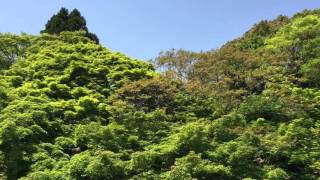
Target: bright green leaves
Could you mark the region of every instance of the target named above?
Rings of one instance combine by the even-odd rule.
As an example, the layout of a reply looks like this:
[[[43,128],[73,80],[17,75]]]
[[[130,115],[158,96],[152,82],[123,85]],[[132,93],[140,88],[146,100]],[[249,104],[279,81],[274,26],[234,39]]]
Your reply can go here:
[[[53,169],[59,161],[67,161],[69,158],[69,156],[63,152],[63,150],[60,146],[51,144],[49,143],[43,143],[38,145],[37,148],[37,152],[33,154],[32,158],[33,163],[31,167],[33,171],[41,171]]]
[[[290,176],[282,169],[280,168],[276,168],[274,169],[273,169],[267,172],[266,177],[266,179],[271,180],[278,180],[289,179]]]
[[[49,88],[47,92],[47,95],[52,98],[70,98],[70,88],[66,85],[62,84],[58,84],[53,82],[49,84]]]
[[[13,65],[0,72],[0,178],[15,179],[102,179],[261,179],[317,179],[320,174],[320,129],[320,93],[319,88],[320,60],[318,30],[320,26],[319,11],[298,15],[291,19],[281,16],[274,21],[263,21],[246,33],[244,37],[228,43],[218,50],[206,52],[195,53],[182,50],[163,53],[157,60],[158,65],[166,70],[163,76],[155,72],[151,64],[131,59],[120,53],[115,53],[89,40],[86,36],[86,32],[63,32],[56,36],[45,34],[27,39],[29,45],[21,46],[22,55],[18,53]],[[0,35],[0,40],[7,43],[9,49],[26,36]],[[0,59],[5,57],[0,48]]]
[[[319,134],[318,129],[319,123],[311,119],[296,119],[286,125],[282,124],[279,129],[278,149],[277,151],[288,158],[288,163],[292,166],[298,166],[304,163],[307,167],[300,169],[300,174],[301,172],[310,170],[309,168],[313,169],[313,164],[317,162],[320,156],[320,148],[319,143],[320,145],[319,138],[318,140]],[[314,169],[316,172],[318,170]]]
[[[86,169],[93,157],[91,156],[89,152],[83,152],[85,153],[78,154],[72,157],[71,161],[69,163],[67,169],[68,167],[68,172],[72,178],[77,179],[83,179],[87,177]]]
[[[236,138],[242,133],[244,128],[246,125],[246,120],[245,120],[243,115],[235,113],[231,113],[213,121],[210,127],[209,131],[210,135],[214,138],[214,140],[218,142],[222,142],[232,140]]]
[[[283,48],[294,45],[301,42],[302,41],[313,38],[317,36],[317,32],[320,26],[320,19],[318,15],[308,15],[304,17],[298,17],[293,19],[292,22],[282,28],[277,32],[275,36],[271,38],[266,40],[267,48],[270,49],[276,49]]]
[[[82,149],[104,149],[111,150],[115,152],[119,151],[121,149],[126,146],[127,142],[126,131],[122,126],[114,124],[110,124],[107,126],[103,126],[97,123],[91,123],[87,125],[80,125],[76,127],[74,134],[77,145]]]
[[[66,137],[64,137],[60,136],[62,137],[57,137],[55,140],[55,144],[59,146],[65,151],[70,152],[71,149],[76,147],[76,143],[72,138]]]
[[[168,173],[166,179],[174,180],[195,179],[193,178],[202,179],[231,179],[231,171],[230,167],[224,167],[226,166],[216,164],[204,159],[202,159],[200,154],[195,154],[192,150],[189,154],[181,158],[176,159],[174,166],[173,165],[171,169]]]
[[[150,64],[131,59],[119,53],[114,53],[86,38],[84,32],[64,32],[57,36],[43,34],[39,37],[28,38],[21,36],[1,35],[0,40],[10,45],[16,45],[22,48],[20,52],[9,52],[14,56],[23,60],[10,59],[6,60],[15,64],[5,71],[1,71],[0,93],[1,153],[1,166],[6,171],[0,171],[0,174],[4,174],[10,179],[16,179],[26,175],[29,168],[28,178],[49,178],[57,179],[68,176],[61,170],[69,160],[69,157],[86,149],[107,149],[116,152],[128,147],[138,148],[140,142],[128,141],[125,128],[117,124],[109,124],[109,102],[108,97],[127,80],[133,81],[152,76],[154,72]],[[108,178],[112,179],[119,176],[110,176],[109,173],[118,170],[117,162],[109,161],[107,155],[101,155],[101,159],[95,159],[85,171],[90,177],[103,179]],[[109,163],[108,172],[100,175],[96,168],[100,169]],[[27,45],[19,44],[20,40],[26,40]],[[71,177],[82,177],[76,175]],[[0,62],[2,57],[0,52]],[[120,74],[117,78],[112,78]],[[84,125],[75,125],[80,123]]]
[[[245,35],[240,42],[237,42],[238,45],[237,45],[239,49],[244,50],[254,50],[264,46],[265,44],[265,39],[272,36],[273,35],[284,25],[288,23],[289,18],[285,16],[279,15],[276,20],[268,21],[264,20],[254,25]]]
[[[92,113],[92,114],[96,112],[98,105],[99,101],[98,99],[87,96],[86,96],[79,98],[79,99],[78,103],[81,108],[83,108],[83,112],[84,111],[87,113]]]
[[[300,79],[300,81],[304,81],[306,79],[308,84],[314,87],[318,87],[316,74],[318,74],[317,68],[319,63],[317,60],[319,57],[319,47],[318,49],[319,38],[320,18],[318,13],[299,16],[292,18],[291,22],[279,29],[279,31],[272,37],[268,38],[265,42],[266,44],[265,49],[270,50],[278,54],[286,54],[285,62],[283,62],[285,66],[284,66],[287,72],[297,77],[297,78],[301,78],[300,73],[302,73],[305,79]]]
[[[112,152],[108,151],[101,151],[96,153],[92,153],[88,151],[75,155],[70,160],[66,159],[60,159],[60,162],[55,159],[51,158],[52,154],[59,154],[57,150],[53,150],[57,147],[53,145],[46,144],[42,145],[47,149],[34,155],[34,159],[38,162],[33,165],[33,169],[38,171],[31,173],[23,179],[60,179],[89,179],[87,178],[100,180],[109,179],[124,179],[125,175],[124,167],[122,162],[119,158],[119,156]],[[51,170],[50,166],[54,166],[55,164],[56,166],[55,170]]]
[[[67,170],[69,175],[69,178],[74,179],[88,179],[86,178],[101,180],[121,179],[125,177],[123,163],[120,161],[119,156],[112,152],[108,151],[101,151],[94,154],[90,153],[91,152],[86,152],[76,155],[71,159],[69,164],[67,164]]]
[[[8,34],[0,34],[0,70],[7,69],[18,60],[20,59],[24,59],[27,53],[28,46],[29,47],[32,43],[33,37],[28,35],[23,34],[19,36],[17,35],[6,33]]]
[[[181,129],[179,133],[176,134],[176,145],[179,149],[180,154],[181,153],[185,153],[190,151],[201,152],[205,151],[209,148],[208,133],[208,128],[207,130],[206,122],[191,122],[193,123],[189,123]]]
[[[259,169],[259,165],[255,162],[256,158],[258,158],[258,154],[259,150],[257,146],[249,143],[238,140],[236,141],[230,141],[219,146],[214,152],[210,153],[210,159],[215,162],[218,163],[224,164],[224,165],[232,167],[231,171],[232,169],[233,174],[239,177],[253,177],[258,178],[261,174],[261,169]]]
[[[120,162],[119,156],[112,152],[108,151],[104,151],[96,154],[95,156],[88,165],[86,169],[88,173],[89,177],[93,178],[91,179],[104,180],[121,179],[125,177],[123,163]]]
[[[130,165],[131,171],[136,172],[142,172],[147,171],[153,167],[157,156],[157,152],[151,151],[147,151],[149,152],[137,152],[133,153],[131,158]]]

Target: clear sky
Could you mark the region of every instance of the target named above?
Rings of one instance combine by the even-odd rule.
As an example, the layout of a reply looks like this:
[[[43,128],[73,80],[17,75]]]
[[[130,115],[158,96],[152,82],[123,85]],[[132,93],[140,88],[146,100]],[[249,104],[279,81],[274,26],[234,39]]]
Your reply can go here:
[[[196,51],[213,49],[219,47],[224,43],[240,36],[254,24],[264,19],[273,19],[281,14],[290,16],[299,11],[306,9],[311,9],[320,8],[320,0],[207,0],[1,0],[0,13],[0,32],[7,32],[37,34],[44,26],[48,19],[62,7],[71,9],[78,8],[87,21],[90,31],[96,33],[100,39],[101,43],[112,50],[122,52],[132,57],[147,60],[156,57],[161,50],[167,50],[173,48],[179,49],[180,48]]]

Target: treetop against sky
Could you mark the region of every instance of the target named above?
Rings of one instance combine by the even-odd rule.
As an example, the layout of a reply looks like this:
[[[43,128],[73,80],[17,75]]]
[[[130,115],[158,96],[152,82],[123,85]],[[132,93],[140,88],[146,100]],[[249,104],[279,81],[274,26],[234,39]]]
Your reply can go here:
[[[87,20],[88,28],[98,36],[101,43],[113,50],[125,53],[132,57],[146,60],[156,57],[160,51],[174,48],[178,49],[181,48],[194,51],[207,50],[219,47],[226,42],[235,38],[239,37],[254,24],[264,19],[273,19],[282,14],[291,16],[295,13],[304,9],[312,9],[320,7],[320,1],[314,0],[293,1],[291,0],[266,0],[262,1],[252,0],[225,0],[221,1],[203,0],[155,0],[151,1],[147,0],[95,0],[89,1],[67,0],[30,0],[26,1],[16,0],[7,0],[2,2],[0,9],[0,22],[6,26],[0,26],[0,32],[12,32],[19,33],[24,32],[34,34],[38,34],[48,19],[62,7],[70,9],[77,8]]]

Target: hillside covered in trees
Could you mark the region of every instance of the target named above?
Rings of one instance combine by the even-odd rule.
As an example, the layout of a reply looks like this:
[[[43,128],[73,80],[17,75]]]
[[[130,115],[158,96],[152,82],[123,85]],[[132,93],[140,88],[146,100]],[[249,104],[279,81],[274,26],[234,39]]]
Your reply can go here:
[[[298,179],[319,179],[320,173],[320,10],[306,10],[291,17],[281,16],[271,21],[261,21],[240,38],[229,42],[217,50],[202,52],[193,52],[182,50],[172,50],[162,53],[151,62],[132,59],[123,54],[110,51],[88,36],[87,28],[51,33],[49,24],[40,36],[28,35],[0,34],[0,179],[43,180],[54,180],[75,179],[80,180],[137,179],[168,179],[172,180],[211,179],[231,180],[236,179],[267,179],[271,180]]]

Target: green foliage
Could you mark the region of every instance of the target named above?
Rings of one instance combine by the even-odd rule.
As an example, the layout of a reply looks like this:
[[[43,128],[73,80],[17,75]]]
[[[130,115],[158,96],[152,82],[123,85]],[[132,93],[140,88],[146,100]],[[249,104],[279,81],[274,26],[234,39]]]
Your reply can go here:
[[[121,179],[125,177],[124,170],[124,166],[123,168],[122,163],[119,162],[119,158],[113,152],[105,151],[96,155],[88,165],[86,169],[90,178],[94,179],[101,180]]]
[[[20,35],[20,36],[8,33],[3,33],[5,34],[0,33],[0,70],[7,69],[14,63],[17,61],[26,57],[27,50],[30,45],[31,45],[33,37],[25,34]]]
[[[289,175],[282,169],[280,168],[276,168],[271,170],[267,173],[266,179],[271,180],[278,180],[289,179]]]
[[[292,22],[282,28],[277,32],[275,36],[271,38],[266,41],[267,45],[267,48],[273,49],[277,48],[281,48],[297,44],[300,42],[314,37],[317,36],[317,29],[318,29],[320,25],[319,17],[318,13],[313,15],[309,15],[302,17],[297,17],[292,20]]]
[[[181,79],[182,80],[186,80],[191,78],[195,75],[194,74],[193,64],[197,62],[199,58],[198,54],[180,49],[181,50],[177,50],[173,49],[172,50],[160,53],[159,57],[157,57],[154,61],[155,66],[161,71],[166,71],[167,74],[172,77]]]
[[[162,79],[156,77],[152,79],[147,79],[128,84],[124,86],[120,89],[118,91],[114,97],[113,101],[119,100],[127,102],[134,105],[138,109],[144,110],[146,112],[154,111],[158,108],[166,108],[167,111],[171,111],[176,107],[175,98],[178,91],[178,83],[174,82],[169,82],[163,79]]]
[[[169,172],[166,179],[178,180],[187,179],[194,179],[192,178],[201,179],[231,179],[231,172],[229,167],[226,167],[222,165],[215,164],[207,160],[203,159],[202,159],[200,154],[195,154],[192,150],[189,154],[181,158],[177,159],[174,165]]]
[[[247,142],[239,141],[233,140],[235,141],[230,141],[219,146],[215,151],[210,154],[210,158],[214,161],[221,164],[232,167],[231,170],[236,177],[250,177],[259,178],[261,171],[260,167],[255,163],[255,160],[258,156],[259,148],[259,144],[256,142]]]
[[[279,28],[288,23],[288,17],[284,16],[279,16],[278,18],[272,21],[262,21],[257,24],[251,29],[247,32],[246,33],[241,42],[239,42],[238,48],[243,49],[241,50],[250,49],[257,49],[264,46],[265,44],[265,39],[275,34],[279,29]]]
[[[51,31],[38,36],[1,34],[0,63],[0,179],[21,179],[25,180],[38,179],[53,180],[58,179],[174,179],[178,180],[195,179],[318,179],[320,175],[320,107],[319,60],[320,56],[318,27],[320,23],[319,10],[302,12],[291,18],[280,16],[275,20],[259,22],[241,38],[229,42],[219,49],[212,51],[195,53],[183,50],[172,50],[161,54],[154,62],[160,72],[155,72],[155,68],[149,63],[132,59],[120,53],[112,52],[90,40],[85,20],[76,9],[70,13],[63,9],[47,23],[46,31]]]
[[[15,179],[26,174],[29,168],[30,177],[39,177],[48,178],[52,175],[57,178],[62,176],[59,170],[55,173],[50,171],[61,167],[64,162],[69,161],[69,156],[88,148],[108,148],[114,150],[128,146],[127,137],[123,137],[123,142],[118,143],[120,135],[124,136],[121,126],[116,125],[101,129],[99,124],[92,134],[100,132],[107,138],[114,138],[114,140],[97,138],[97,134],[90,136],[86,134],[81,134],[77,123],[93,121],[106,124],[108,120],[108,96],[122,85],[121,80],[138,80],[144,76],[148,77],[153,69],[149,64],[132,60],[119,53],[113,53],[87,39],[84,32],[62,32],[58,37],[44,34],[39,37],[33,37],[29,47],[25,51],[25,57],[12,65],[9,69],[2,72],[0,91],[1,98],[0,102],[1,142],[1,151],[4,158],[1,163],[4,170],[0,172],[6,174],[8,179]],[[123,74],[116,80],[111,78],[120,66],[126,68],[129,73]],[[55,150],[44,152],[40,151],[43,143],[54,143]],[[135,69],[140,69],[137,75]],[[80,139],[86,137],[88,141]],[[62,153],[62,157],[55,156]],[[88,131],[93,126],[88,126]],[[101,143],[97,147],[96,143]],[[78,136],[71,137],[74,134]]]
[[[251,96],[246,99],[240,106],[238,110],[241,114],[245,115],[246,119],[249,120],[256,120],[259,118],[263,118],[272,121],[283,121],[287,119],[286,114],[284,110],[282,102],[278,99],[274,97],[255,96]]]

